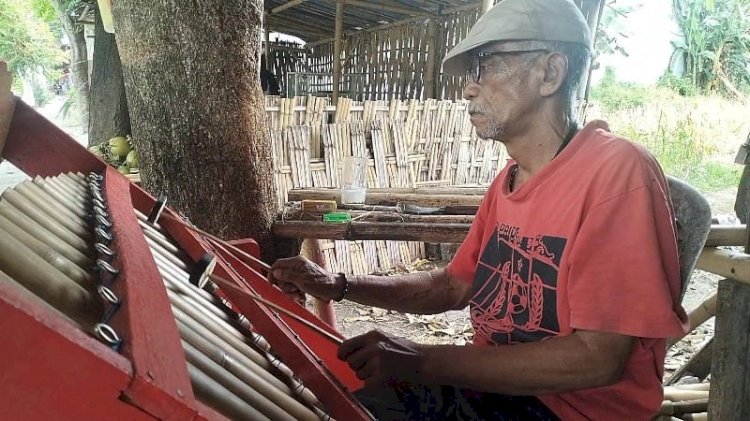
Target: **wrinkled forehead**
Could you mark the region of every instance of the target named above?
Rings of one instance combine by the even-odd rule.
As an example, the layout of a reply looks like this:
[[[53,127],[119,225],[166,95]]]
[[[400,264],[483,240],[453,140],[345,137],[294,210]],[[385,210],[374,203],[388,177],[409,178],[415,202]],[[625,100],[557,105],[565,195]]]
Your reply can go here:
[[[514,40],[512,41],[502,41],[485,44],[471,51],[469,55],[476,56],[479,54],[493,52],[518,52],[534,50],[547,49],[551,48],[551,43],[543,41],[529,40]]]

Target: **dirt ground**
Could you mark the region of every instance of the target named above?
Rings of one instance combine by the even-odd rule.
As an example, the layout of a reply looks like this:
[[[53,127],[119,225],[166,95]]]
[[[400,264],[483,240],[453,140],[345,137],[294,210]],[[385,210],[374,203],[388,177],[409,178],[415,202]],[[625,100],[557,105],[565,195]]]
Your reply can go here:
[[[347,338],[362,334],[374,329],[378,329],[422,343],[431,344],[453,344],[462,345],[471,341],[473,335],[468,310],[454,311],[433,315],[414,315],[374,308],[350,302],[334,303],[339,331]],[[665,365],[665,378],[684,364],[714,332],[714,324],[712,318],[669,349]],[[709,295],[716,290],[719,277],[696,269],[686,291],[682,306],[688,311],[697,306]],[[733,208],[736,188],[705,195],[712,207],[714,216],[722,223],[738,223],[733,214]],[[402,266],[393,270],[392,274],[406,271],[429,270],[446,262],[430,262],[422,260],[412,265]],[[696,381],[686,377],[685,381]]]

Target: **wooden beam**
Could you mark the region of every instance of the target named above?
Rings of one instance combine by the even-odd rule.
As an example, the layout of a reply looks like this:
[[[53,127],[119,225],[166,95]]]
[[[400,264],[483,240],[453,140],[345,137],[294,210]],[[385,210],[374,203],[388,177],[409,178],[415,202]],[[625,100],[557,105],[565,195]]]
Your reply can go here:
[[[334,44],[333,67],[333,84],[332,103],[336,106],[340,93],[340,85],[342,73],[341,53],[342,49],[343,26],[344,0],[337,0],[336,5],[336,16],[335,25]]]
[[[437,25],[434,18],[429,20],[427,30],[427,55],[424,88],[424,99],[435,98],[435,75],[437,72],[437,65],[436,61],[437,53],[436,49],[437,33]]]
[[[711,396],[709,404],[709,419],[727,421],[750,420],[750,354],[748,350],[750,346],[750,284],[731,280],[723,280],[718,283],[718,307],[716,320],[712,363]]]
[[[365,204],[376,205],[395,205],[398,203],[404,203],[428,207],[465,206],[479,206],[483,196],[479,195],[445,194],[433,194],[413,193],[391,192],[390,189],[368,189],[366,196]],[[288,198],[290,201],[313,200],[333,200],[337,202],[341,201],[341,193],[340,189],[298,189],[289,191]]]
[[[418,21],[426,19],[423,17],[419,16],[417,17],[412,17],[405,19],[386,24],[376,26],[369,28],[365,28],[360,30],[348,31],[343,32],[345,37],[351,34],[360,33],[373,32],[382,30],[390,28],[396,26]],[[313,42],[305,45],[311,48],[315,46],[332,42],[335,38],[328,38]]]
[[[346,3],[353,6],[358,7],[369,9],[380,10],[414,16],[432,17],[435,16],[434,14],[417,9],[405,7],[391,6],[379,3],[374,3],[356,0],[346,0]]]
[[[303,3],[308,0],[291,0],[286,3],[282,5],[278,6],[274,8],[269,11],[269,14],[276,14],[280,12],[288,9],[294,7]]]
[[[729,250],[710,248],[705,248],[699,257],[696,268],[703,270],[750,285],[750,255]]]
[[[470,224],[434,224],[428,225],[419,223],[383,222],[352,222],[340,224],[323,222],[301,221],[276,221],[272,228],[274,234],[278,237],[303,239],[307,238],[349,240],[390,240],[444,243],[461,243],[468,232]]]

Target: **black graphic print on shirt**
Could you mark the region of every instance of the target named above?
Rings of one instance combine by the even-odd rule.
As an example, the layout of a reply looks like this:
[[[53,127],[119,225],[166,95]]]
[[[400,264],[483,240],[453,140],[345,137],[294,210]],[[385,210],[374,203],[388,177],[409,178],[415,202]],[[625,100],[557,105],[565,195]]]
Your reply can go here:
[[[557,313],[557,276],[561,258],[567,239],[548,236],[522,237],[518,235],[518,228],[503,224],[497,227],[485,246],[476,268],[470,312],[476,335],[496,344],[506,344],[537,341],[559,333]]]

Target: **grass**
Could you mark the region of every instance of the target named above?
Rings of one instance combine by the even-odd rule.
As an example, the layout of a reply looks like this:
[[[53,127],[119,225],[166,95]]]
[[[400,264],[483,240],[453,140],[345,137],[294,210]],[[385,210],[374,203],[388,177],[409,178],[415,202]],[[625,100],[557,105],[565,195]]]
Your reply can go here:
[[[715,96],[682,96],[673,90],[665,87],[644,87],[610,80],[591,91],[592,105],[587,114],[587,120],[598,118],[608,122],[613,132],[646,146],[659,161],[666,173],[681,178],[705,193],[718,191],[737,186],[743,167],[734,163],[734,156],[750,131],[750,109],[748,105]]]

